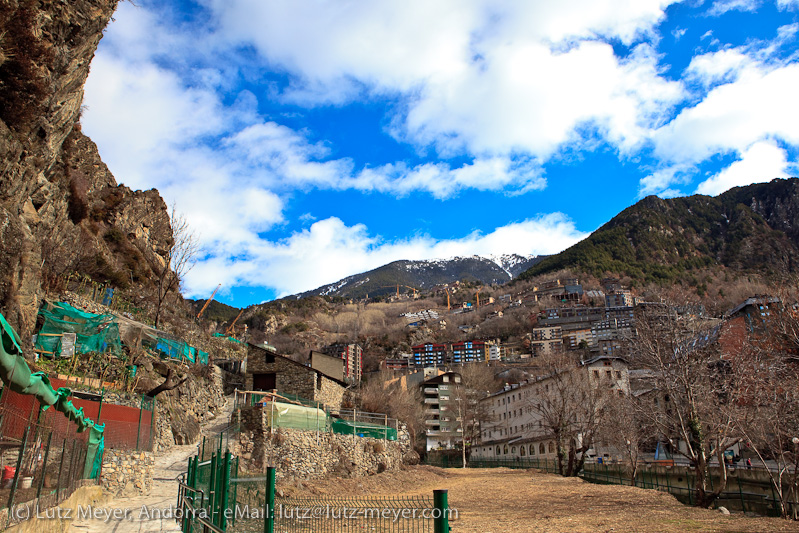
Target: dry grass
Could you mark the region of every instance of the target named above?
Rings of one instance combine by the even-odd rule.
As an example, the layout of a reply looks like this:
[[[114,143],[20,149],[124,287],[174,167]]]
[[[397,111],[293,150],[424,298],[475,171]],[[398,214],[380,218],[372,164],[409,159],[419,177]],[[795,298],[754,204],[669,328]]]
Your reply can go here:
[[[581,480],[527,470],[493,469],[444,470],[431,467],[421,466],[359,479],[334,479],[304,483],[284,489],[290,494],[357,495],[431,494],[433,489],[449,489],[449,506],[458,510],[459,518],[452,521],[453,531],[458,533],[585,532],[764,532],[799,531],[799,523],[773,518],[753,518],[734,513],[730,516],[721,515],[718,511],[699,509],[683,505],[668,494],[656,491],[629,487],[596,485]]]

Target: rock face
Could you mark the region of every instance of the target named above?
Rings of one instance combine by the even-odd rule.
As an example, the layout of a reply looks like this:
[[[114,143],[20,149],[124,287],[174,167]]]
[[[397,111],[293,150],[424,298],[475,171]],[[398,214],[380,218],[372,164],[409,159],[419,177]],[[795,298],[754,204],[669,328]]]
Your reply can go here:
[[[164,264],[163,253],[172,241],[167,208],[157,191],[135,192],[119,186],[101,159],[93,142],[80,132],[78,121],[90,62],[118,0],[93,0],[24,2],[20,0],[0,2],[0,179],[0,310],[25,339],[32,332],[39,303],[49,283],[75,269],[117,287],[147,279],[153,268]]]

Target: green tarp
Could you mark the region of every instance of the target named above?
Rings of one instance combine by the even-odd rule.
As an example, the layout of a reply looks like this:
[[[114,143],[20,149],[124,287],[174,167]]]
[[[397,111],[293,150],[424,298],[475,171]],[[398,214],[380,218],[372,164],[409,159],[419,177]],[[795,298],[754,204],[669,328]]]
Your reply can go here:
[[[43,410],[53,406],[55,410],[63,413],[67,418],[78,426],[77,432],[90,431],[87,448],[85,477],[95,478],[99,473],[99,466],[102,461],[103,445],[104,441],[103,434],[104,426],[96,424],[83,416],[83,410],[75,407],[69,399],[71,392],[68,388],[53,389],[47,376],[40,372],[32,373],[22,354],[18,335],[0,313],[0,336],[3,340],[0,344],[0,379],[12,390],[18,393],[32,395],[40,402]]]

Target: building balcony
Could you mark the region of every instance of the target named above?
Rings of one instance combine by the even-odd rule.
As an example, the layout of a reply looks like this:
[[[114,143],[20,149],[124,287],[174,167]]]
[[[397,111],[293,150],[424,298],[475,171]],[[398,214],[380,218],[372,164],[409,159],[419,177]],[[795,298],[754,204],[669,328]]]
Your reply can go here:
[[[440,420],[436,419],[432,419],[428,420],[425,420],[425,425],[432,426],[439,426],[440,424]]]
[[[437,398],[425,398],[424,403],[429,405],[433,404],[437,405],[439,403],[439,399]]]
[[[426,409],[424,413],[426,416],[433,415],[440,415],[440,409]]]
[[[438,394],[438,388],[434,387],[428,387],[424,389],[424,393],[427,394]]]

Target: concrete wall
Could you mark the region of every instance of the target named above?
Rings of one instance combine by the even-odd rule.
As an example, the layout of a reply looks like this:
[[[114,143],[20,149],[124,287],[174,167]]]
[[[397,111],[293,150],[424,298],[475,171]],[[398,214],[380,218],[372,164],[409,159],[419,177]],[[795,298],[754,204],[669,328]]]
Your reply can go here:
[[[311,365],[313,369],[318,370],[327,376],[343,381],[344,379],[344,360],[340,358],[317,352],[312,351],[310,355]]]

